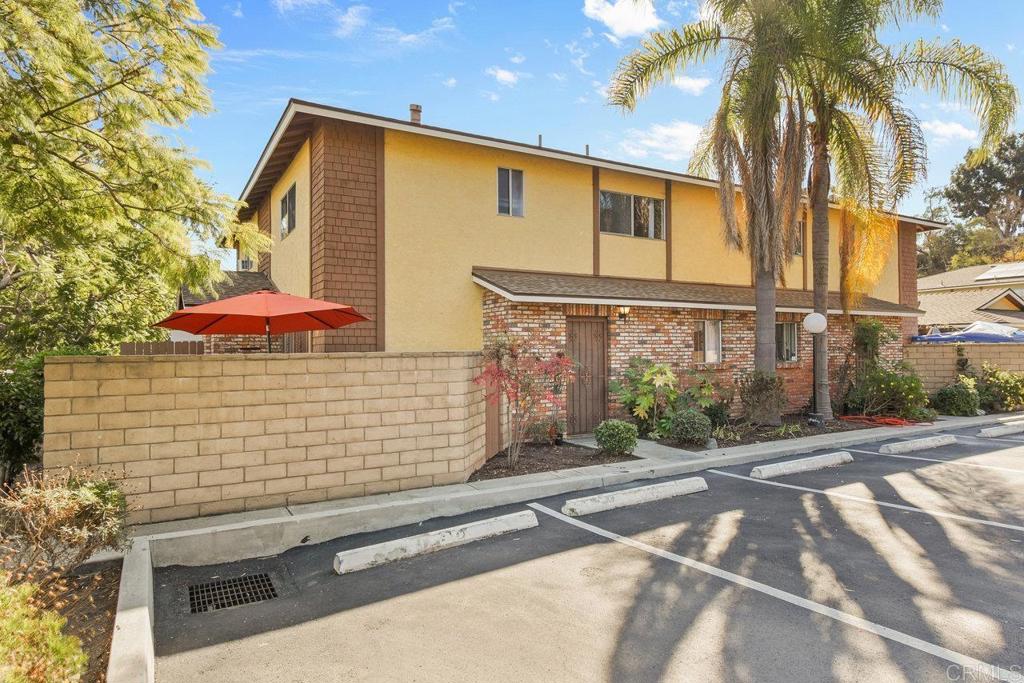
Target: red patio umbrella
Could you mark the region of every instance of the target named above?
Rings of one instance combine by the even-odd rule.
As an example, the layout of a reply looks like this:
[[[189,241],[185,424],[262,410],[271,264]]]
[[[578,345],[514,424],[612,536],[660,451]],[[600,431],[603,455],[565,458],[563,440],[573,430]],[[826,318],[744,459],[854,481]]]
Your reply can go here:
[[[222,299],[176,311],[154,326],[184,331],[198,335],[223,334],[266,334],[269,353],[271,335],[305,331],[337,329],[353,323],[370,320],[352,306],[302,297],[266,290],[260,290],[253,293]]]

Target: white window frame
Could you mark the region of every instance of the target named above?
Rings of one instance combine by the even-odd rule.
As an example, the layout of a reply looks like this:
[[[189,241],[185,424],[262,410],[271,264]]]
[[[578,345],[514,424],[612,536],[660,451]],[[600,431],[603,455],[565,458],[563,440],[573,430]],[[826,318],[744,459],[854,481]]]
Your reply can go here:
[[[695,349],[695,353],[703,353],[703,359],[695,361],[699,364],[708,365],[714,365],[722,363],[722,320],[707,320],[698,321],[703,325],[703,332],[704,350]],[[708,360],[709,352],[708,344],[709,334],[709,328],[717,328],[717,334],[715,337],[717,341],[714,350],[715,360]]]
[[[666,230],[665,221],[665,199],[609,190],[599,190],[603,194],[625,196],[630,198],[629,223],[630,232],[626,233],[607,231],[603,229],[603,225],[599,225],[599,231],[604,234],[608,234],[654,240],[665,241],[665,234]],[[655,213],[652,209],[650,216],[650,222],[647,228],[647,235],[641,236],[634,234],[635,228],[634,222],[635,216],[635,204],[637,198],[648,200],[661,203],[662,211],[662,234],[659,238],[653,235],[655,227],[654,222]]]
[[[797,327],[798,323],[792,322],[776,322],[776,330],[780,324],[783,328],[783,342],[787,336],[786,330],[787,326],[792,329],[793,353],[791,358],[783,358],[782,353],[784,346],[780,348],[777,343],[776,354],[776,363],[790,363],[799,361],[799,331]]]
[[[508,186],[509,208],[507,213],[501,210],[500,199],[500,191],[496,193],[496,205],[497,215],[507,217],[525,217],[525,173],[522,169],[518,169],[509,167],[498,167],[496,173],[496,191],[501,181],[500,175],[503,170],[508,172]],[[512,190],[513,186],[512,177],[513,173],[519,173],[521,178],[522,196],[520,200],[521,212],[517,214],[513,212],[513,201]]]

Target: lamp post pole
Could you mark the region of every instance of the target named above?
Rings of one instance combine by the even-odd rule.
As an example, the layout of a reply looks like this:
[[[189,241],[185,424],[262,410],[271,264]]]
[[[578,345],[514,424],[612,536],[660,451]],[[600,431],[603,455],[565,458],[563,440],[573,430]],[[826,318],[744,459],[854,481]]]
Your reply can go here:
[[[819,404],[819,393],[818,380],[818,366],[819,360],[817,351],[822,339],[822,333],[827,329],[827,320],[824,315],[815,312],[807,315],[803,321],[803,328],[812,335],[813,342],[812,347],[812,411],[808,417],[808,422],[813,425],[820,426],[825,424],[825,412]]]

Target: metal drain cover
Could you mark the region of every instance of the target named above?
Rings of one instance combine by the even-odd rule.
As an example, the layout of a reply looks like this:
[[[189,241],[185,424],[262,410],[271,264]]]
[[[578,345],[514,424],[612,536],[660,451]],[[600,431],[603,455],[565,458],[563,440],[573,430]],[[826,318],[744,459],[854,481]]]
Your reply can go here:
[[[268,573],[259,573],[250,575],[188,586],[189,607],[192,614],[203,613],[278,598],[277,591]]]

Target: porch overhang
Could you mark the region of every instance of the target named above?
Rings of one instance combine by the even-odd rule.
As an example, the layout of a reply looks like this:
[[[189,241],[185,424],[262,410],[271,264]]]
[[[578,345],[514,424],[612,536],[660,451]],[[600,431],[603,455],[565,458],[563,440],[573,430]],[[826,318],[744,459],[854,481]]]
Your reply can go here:
[[[753,287],[681,282],[481,267],[474,267],[471,274],[474,283],[510,301],[524,303],[585,304],[750,311],[755,311]],[[853,315],[867,315],[887,317],[919,317],[922,311],[879,299],[864,297],[856,310],[848,311]],[[788,313],[808,313],[813,311],[812,291],[778,289],[776,311]],[[839,293],[831,292],[828,313],[843,314]]]

